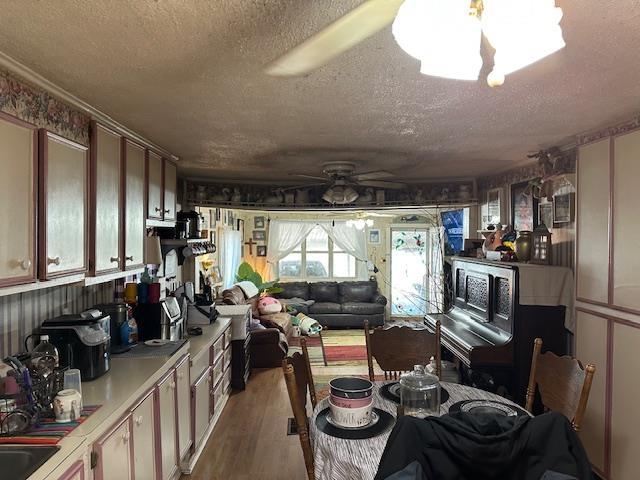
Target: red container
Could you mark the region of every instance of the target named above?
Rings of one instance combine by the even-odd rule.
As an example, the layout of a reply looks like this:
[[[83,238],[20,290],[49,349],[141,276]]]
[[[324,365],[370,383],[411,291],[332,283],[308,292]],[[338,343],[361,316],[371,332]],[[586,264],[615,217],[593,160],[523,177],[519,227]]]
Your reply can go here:
[[[160,283],[151,283],[150,285],[149,283],[148,296],[148,302],[151,303],[159,303],[160,299]]]

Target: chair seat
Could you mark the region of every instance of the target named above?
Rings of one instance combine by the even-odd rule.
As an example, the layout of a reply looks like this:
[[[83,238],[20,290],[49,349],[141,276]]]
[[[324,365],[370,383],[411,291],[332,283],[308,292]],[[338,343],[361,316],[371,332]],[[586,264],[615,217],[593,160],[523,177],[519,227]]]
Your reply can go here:
[[[327,302],[319,302],[315,303],[309,307],[309,313],[312,314],[316,313],[323,314],[328,314],[341,313],[343,312],[341,304],[337,303]]]
[[[353,302],[347,302],[342,304],[342,313],[345,313],[359,315],[369,315],[380,314],[384,313],[385,307],[384,305],[377,303]]]

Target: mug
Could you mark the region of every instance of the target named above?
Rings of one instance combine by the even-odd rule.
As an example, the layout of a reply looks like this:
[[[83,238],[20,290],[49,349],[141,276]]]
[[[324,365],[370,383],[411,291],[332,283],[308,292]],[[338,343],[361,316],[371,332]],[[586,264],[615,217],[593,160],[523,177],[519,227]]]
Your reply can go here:
[[[73,421],[79,419],[81,414],[81,407],[82,399],[80,394],[77,390],[71,389],[64,390],[61,390],[56,396],[53,403],[56,422],[63,423]]]

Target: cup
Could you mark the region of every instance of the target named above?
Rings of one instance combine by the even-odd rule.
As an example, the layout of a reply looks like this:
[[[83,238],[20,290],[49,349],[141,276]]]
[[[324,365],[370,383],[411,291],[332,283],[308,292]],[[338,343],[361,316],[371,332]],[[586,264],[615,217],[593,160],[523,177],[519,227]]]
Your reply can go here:
[[[138,294],[138,303],[143,304],[143,303],[147,303],[149,298],[149,284],[145,283],[139,283],[137,288]]]
[[[131,283],[126,283],[125,288],[124,297],[126,302],[129,303],[135,303],[137,299],[137,294],[138,284],[133,282],[129,282]]]
[[[81,373],[79,369],[70,369],[64,372],[63,390],[71,389],[76,391],[82,396]],[[83,405],[81,400],[80,407],[82,410]]]
[[[56,396],[53,403],[56,422],[61,423],[65,423],[79,419],[81,414],[81,407],[82,399],[80,394],[78,391],[71,389],[60,390]]]

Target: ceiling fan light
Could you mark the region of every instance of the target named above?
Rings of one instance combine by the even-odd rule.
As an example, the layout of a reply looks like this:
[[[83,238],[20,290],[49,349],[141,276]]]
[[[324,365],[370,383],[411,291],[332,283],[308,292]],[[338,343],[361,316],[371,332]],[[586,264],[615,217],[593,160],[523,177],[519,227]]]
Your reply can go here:
[[[406,0],[400,8],[392,29],[396,41],[405,52],[421,61],[421,73],[433,76],[465,80],[477,80],[482,64],[482,59],[480,55],[481,25],[477,17],[469,15],[469,0]]]
[[[500,74],[507,75],[542,59],[556,52],[565,46],[561,28],[559,24],[562,17],[562,10],[555,6],[555,0],[541,0],[534,2],[527,0],[484,0],[484,10],[482,16],[482,29],[489,42],[496,50],[494,57],[494,70]]]
[[[360,195],[350,186],[344,186],[338,185],[329,188],[323,195],[322,199],[329,203],[334,204],[346,204],[354,202]]]

